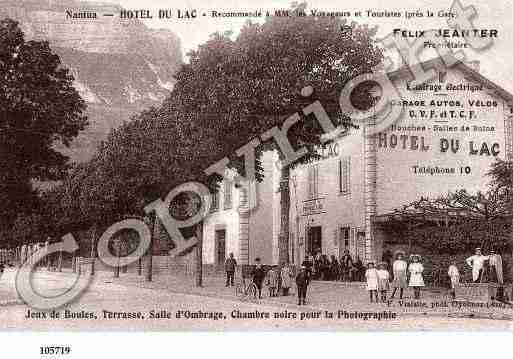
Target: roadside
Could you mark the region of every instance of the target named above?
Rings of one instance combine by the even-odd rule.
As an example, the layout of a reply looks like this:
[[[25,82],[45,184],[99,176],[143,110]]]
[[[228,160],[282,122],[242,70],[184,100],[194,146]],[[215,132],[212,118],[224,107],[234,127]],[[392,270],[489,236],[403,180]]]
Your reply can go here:
[[[496,302],[489,305],[477,303],[453,302],[445,290],[423,290],[421,300],[414,300],[411,293],[407,291],[402,301],[396,298],[385,303],[369,303],[369,298],[363,283],[346,283],[313,281],[308,289],[307,306],[298,306],[294,287],[291,291],[291,295],[270,298],[265,287],[262,292],[263,299],[247,299],[249,303],[274,306],[297,311],[330,311],[336,313],[340,311],[349,316],[356,312],[386,312],[395,313],[398,317],[409,316],[424,316],[466,318],[481,318],[501,320],[513,320],[513,306]],[[204,286],[199,288],[194,285],[194,277],[165,274],[154,275],[152,282],[146,282],[143,277],[130,273],[121,273],[119,278],[114,278],[112,272],[98,271],[95,277],[96,283],[119,285],[136,288],[163,290],[171,293],[196,295],[211,298],[228,300],[242,303],[235,293],[235,287],[225,287],[225,278],[217,276],[209,276],[204,278]],[[22,304],[17,295],[14,286],[7,286],[0,281],[0,306]],[[64,282],[71,284],[74,276],[69,269],[61,273],[41,270],[40,275],[50,275],[56,282],[60,279]],[[13,277],[14,273],[8,274],[7,270],[5,275]]]
[[[303,310],[319,310],[355,312],[375,312],[388,311],[396,313],[400,316],[441,316],[513,320],[513,306],[496,302],[489,305],[478,303],[453,302],[446,290],[423,290],[421,300],[413,300],[411,291],[407,291],[402,301],[396,298],[385,303],[370,303],[368,294],[363,283],[349,283],[313,281],[308,289],[307,306],[298,306],[295,287],[291,289],[291,295],[270,298],[265,287],[262,292],[263,298],[250,301],[267,305],[276,305],[286,309]],[[235,287],[225,287],[225,278],[218,276],[209,276],[204,278],[204,285],[200,289],[194,285],[194,276],[183,276],[167,274],[154,275],[152,282],[146,282],[143,277],[135,274],[121,274],[119,278],[114,278],[111,272],[97,272],[98,279],[104,282],[151,289],[160,289],[176,293],[192,294],[214,298],[240,301],[235,292]]]

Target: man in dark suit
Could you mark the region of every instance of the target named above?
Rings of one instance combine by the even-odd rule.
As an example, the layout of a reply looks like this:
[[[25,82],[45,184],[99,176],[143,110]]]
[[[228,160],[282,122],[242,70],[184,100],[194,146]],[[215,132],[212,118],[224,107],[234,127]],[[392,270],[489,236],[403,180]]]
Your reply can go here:
[[[302,265],[296,277],[296,281],[298,296],[298,305],[302,305],[301,304],[305,305],[306,303],[306,298],[307,288],[309,284],[310,280],[309,272],[307,271],[306,266]]]
[[[340,265],[342,273],[342,281],[353,281],[351,269],[352,266],[353,268],[353,261],[351,256],[348,250],[345,250],[343,255],[340,260]]]
[[[226,281],[226,287],[231,286],[229,285],[234,286],[234,277],[237,264],[236,259],[235,261],[233,253],[230,253],[229,258],[225,261]]]
[[[260,261],[260,258],[256,258],[255,261],[256,265],[254,269],[252,274],[253,280],[253,282],[256,286],[258,290],[258,294],[260,299],[262,298],[261,293],[263,280],[265,279],[266,275],[265,269],[263,267]]]

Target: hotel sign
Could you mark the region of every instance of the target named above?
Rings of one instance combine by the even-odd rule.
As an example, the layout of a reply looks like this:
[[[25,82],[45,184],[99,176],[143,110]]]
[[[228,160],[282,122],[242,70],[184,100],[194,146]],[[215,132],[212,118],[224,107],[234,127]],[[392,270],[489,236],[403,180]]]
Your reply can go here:
[[[340,153],[339,150],[339,144],[337,143],[331,143],[326,145],[320,146],[315,147],[315,151],[319,158],[313,158],[306,162],[311,163],[316,163],[320,161],[332,158],[334,158],[338,157]]]
[[[303,201],[303,214],[301,215],[306,216],[313,215],[326,213],[327,212],[323,209],[325,208],[324,202],[324,198],[317,198],[309,200]]]

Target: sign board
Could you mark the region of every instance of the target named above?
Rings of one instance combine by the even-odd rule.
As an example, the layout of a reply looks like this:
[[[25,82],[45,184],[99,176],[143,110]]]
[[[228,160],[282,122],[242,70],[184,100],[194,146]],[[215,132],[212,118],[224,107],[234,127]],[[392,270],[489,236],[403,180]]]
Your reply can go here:
[[[314,199],[308,200],[303,202],[303,216],[307,216],[312,215],[326,213],[324,204],[324,198],[316,198]]]
[[[455,287],[456,300],[474,302],[479,302],[486,303],[491,301],[491,295],[494,285],[489,283],[461,283]]]

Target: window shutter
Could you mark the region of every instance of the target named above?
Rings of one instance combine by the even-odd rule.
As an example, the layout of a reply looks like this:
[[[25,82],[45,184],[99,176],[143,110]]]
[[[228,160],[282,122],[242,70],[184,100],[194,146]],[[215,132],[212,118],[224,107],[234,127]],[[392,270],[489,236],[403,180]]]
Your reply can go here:
[[[228,180],[225,180],[224,183],[224,207],[225,209],[229,209],[232,208],[232,182]]]
[[[340,160],[339,161],[339,190],[341,194],[350,194],[350,184],[351,172],[350,157],[346,157]]]

